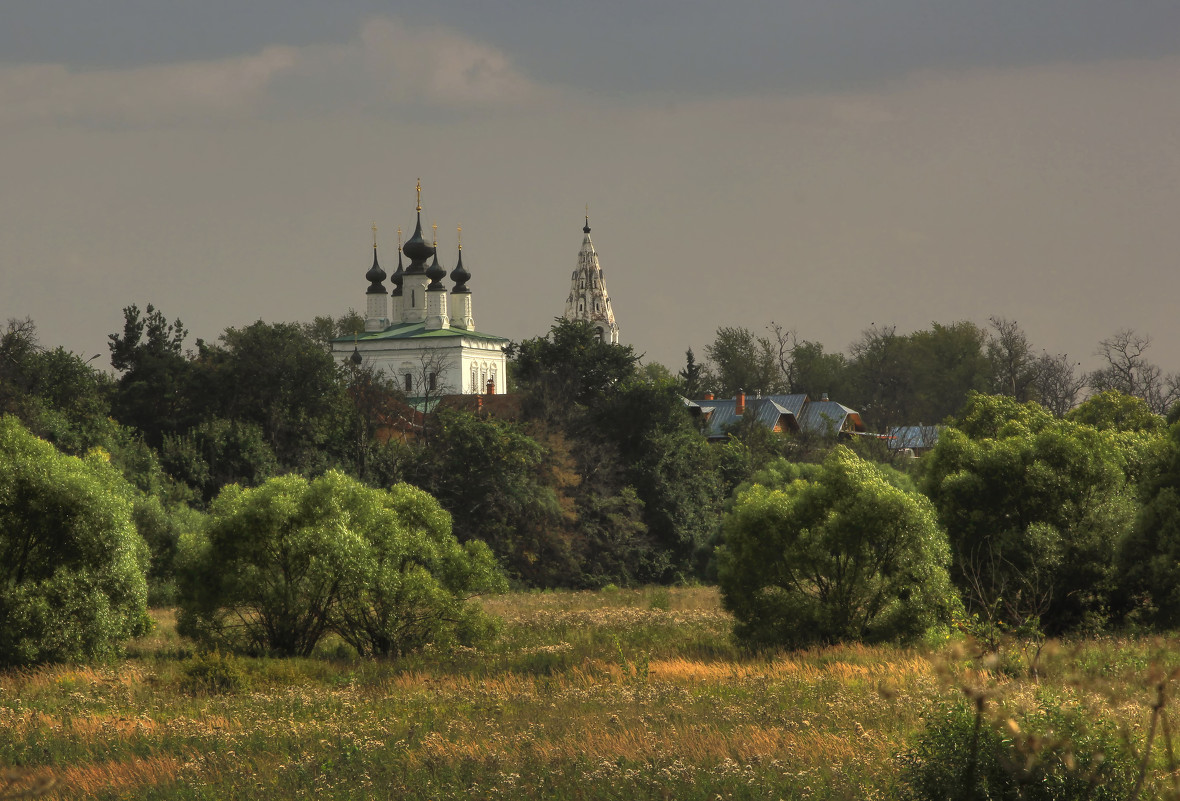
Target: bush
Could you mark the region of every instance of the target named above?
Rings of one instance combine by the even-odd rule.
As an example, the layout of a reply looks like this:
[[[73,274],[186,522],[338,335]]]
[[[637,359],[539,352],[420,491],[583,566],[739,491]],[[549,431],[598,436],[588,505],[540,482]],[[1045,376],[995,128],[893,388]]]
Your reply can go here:
[[[1088,718],[1075,710],[1065,711],[1052,701],[1016,725],[1014,720],[1002,728],[985,719],[981,699],[979,709],[961,703],[936,711],[941,717],[918,736],[912,748],[901,756],[903,797],[917,801],[943,801],[947,799],[1057,801],[1082,798],[1101,801],[1130,798],[1138,770],[1135,759],[1121,739],[1114,725],[1103,719]]]
[[[132,524],[132,490],[100,451],[81,459],[64,455],[23,428],[14,417],[0,418],[0,665],[16,665],[52,661],[78,661],[115,656],[125,640],[146,633],[151,623],[146,614],[146,587],[147,548]]]
[[[477,606],[466,601],[476,593],[503,591],[507,586],[487,545],[478,539],[459,544],[451,532],[451,518],[428,493],[407,485],[397,485],[387,492],[371,490],[337,474],[332,477],[338,495],[349,496],[342,502],[353,512],[352,523],[361,531],[365,546],[360,565],[345,584],[332,620],[335,631],[362,655],[390,655],[415,650],[428,643],[473,645],[489,638],[495,631],[494,621]]]
[[[922,488],[937,509],[940,523],[946,528],[954,559],[952,573],[970,610],[993,622],[1002,620],[1017,625],[1036,619],[1049,635],[1104,626],[1117,580],[1115,550],[1126,534],[1136,509],[1129,479],[1146,441],[1143,437],[1058,419],[1034,403],[1018,404],[1013,399],[972,394],[956,425],[943,430],[934,451],[922,460]]]
[[[184,537],[181,548],[179,631],[208,646],[243,652],[307,656],[326,633],[335,631],[362,654],[402,653],[430,642],[472,642],[490,634],[492,623],[465,599],[473,593],[502,588],[503,581],[485,544],[476,541],[460,546],[450,532],[450,518],[429,495],[401,485],[388,492],[370,488],[338,472],[332,471],[311,482],[298,476],[274,477],[255,489],[227,486],[212,504],[206,530]]]
[[[736,618],[735,635],[751,644],[801,646],[846,640],[914,640],[939,623],[947,624],[957,601],[947,573],[949,549],[927,499],[892,486],[877,467],[860,459],[845,447],[837,447],[811,480],[798,480],[774,490],[757,484],[741,494],[723,523],[724,544],[719,553],[719,575],[723,604]]]
[[[238,661],[231,656],[214,651],[200,654],[187,661],[183,667],[182,690],[193,695],[214,695],[236,693],[247,686],[247,680]]]

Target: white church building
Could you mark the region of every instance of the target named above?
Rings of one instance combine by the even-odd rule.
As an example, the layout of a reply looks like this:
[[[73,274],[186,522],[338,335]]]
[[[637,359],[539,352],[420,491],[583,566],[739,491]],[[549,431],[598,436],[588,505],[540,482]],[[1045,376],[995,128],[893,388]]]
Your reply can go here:
[[[437,233],[430,245],[423,238],[421,220],[421,187],[419,183],[416,226],[411,237],[399,247],[397,270],[389,277],[391,290],[385,288],[386,273],[378,264],[376,240],[372,266],[365,275],[367,282],[364,331],[354,336],[338,338],[332,344],[333,355],[342,362],[364,363],[393,377],[410,398],[451,394],[489,394],[505,391],[506,359],[503,349],[509,339],[477,331],[473,317],[472,294],[467,284],[471,277],[462,260],[462,245],[460,237],[456,263],[449,275],[451,289],[442,283],[449,277],[437,258]],[[403,268],[403,254],[411,263]]]

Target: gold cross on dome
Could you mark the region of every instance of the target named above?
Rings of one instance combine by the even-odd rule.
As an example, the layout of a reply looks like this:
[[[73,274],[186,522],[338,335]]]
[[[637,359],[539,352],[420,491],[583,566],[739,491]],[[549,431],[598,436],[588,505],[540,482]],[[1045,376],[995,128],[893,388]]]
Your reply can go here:
[[[461,237],[462,229],[461,225],[457,225],[457,230],[458,248],[460,251],[462,246],[461,241]]]
[[[421,204],[421,184],[420,177],[417,181],[416,189],[417,191],[417,210],[419,213],[422,209]]]
[[[373,241],[373,246],[375,250],[377,247],[377,227],[374,220],[372,225]]]

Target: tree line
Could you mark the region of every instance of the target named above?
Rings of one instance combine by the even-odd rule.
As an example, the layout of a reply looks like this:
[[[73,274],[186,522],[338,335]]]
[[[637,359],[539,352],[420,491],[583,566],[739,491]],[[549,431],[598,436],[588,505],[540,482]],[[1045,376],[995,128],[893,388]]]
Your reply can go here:
[[[18,525],[44,503],[30,487],[58,485],[107,515],[90,526],[119,558],[120,613],[97,613],[117,639],[140,630],[143,603],[180,604],[185,631],[221,648],[301,654],[331,630],[363,653],[394,653],[430,638],[393,629],[420,616],[430,636],[473,637],[490,626],[463,604],[466,596],[495,586],[576,587],[718,579],[746,640],[767,643],[910,637],[933,626],[1036,627],[1052,633],[1130,625],[1174,625],[1180,614],[1173,590],[1180,437],[1160,413],[1174,400],[1177,380],[1146,360],[1147,339],[1123,331],[1100,345],[1109,366],[1082,378],[1064,357],[1037,356],[1019,326],[996,318],[987,331],[963,322],[905,335],[871,327],[845,357],[771,325],[768,336],[723,327],[700,365],[690,353],[680,375],[641,360],[631,347],[605,344],[584,324],[558,320],[547,334],[510,345],[511,382],[521,406],[511,421],[441,407],[409,440],[387,437],[386,427],[407,401],[392,377],[332,358],[330,340],[355,330],[355,315],[303,324],[257,322],[188,348],[185,326],[154,308],[128,306],[122,330],[109,336],[113,377],[63,348],[43,348],[32,321],[10,321],[0,338],[0,405],[12,464],[65,459],[56,470],[91,477],[71,483],[7,477],[4,543],[6,579],[3,628],[18,643],[20,625],[47,627],[53,610],[98,593],[99,577],[49,593],[59,532]],[[869,438],[839,443],[832,437],[779,436],[744,419],[723,444],[709,444],[683,400],[707,388],[722,392],[828,392],[879,424],[943,421],[949,424],[931,456],[898,462]],[[79,641],[43,653],[101,653]],[[1084,387],[1102,390],[1077,404]],[[275,566],[275,552],[296,560]]]
[[[1180,396],[1180,374],[1167,374],[1149,358],[1150,337],[1125,328],[1100,342],[1095,352],[1103,365],[1087,374],[1071,356],[1038,351],[1017,322],[993,316],[985,328],[966,321],[948,324],[932,323],[930,328],[903,334],[891,325],[868,327],[844,353],[826,351],[821,343],[801,338],[797,333],[772,322],[762,334],[744,327],[721,327],[705,350],[707,361],[700,365],[690,348],[679,376],[689,397],[698,398],[707,390],[731,398],[739,388],[751,393],[804,393],[818,399],[823,393],[859,411],[869,430],[884,431],[888,426],[936,424],[958,412],[970,392],[1006,395],[1022,402],[1034,400],[1060,417],[1080,402],[1088,388],[1092,394],[1111,389],[1142,398],[1153,412],[1163,415]]]

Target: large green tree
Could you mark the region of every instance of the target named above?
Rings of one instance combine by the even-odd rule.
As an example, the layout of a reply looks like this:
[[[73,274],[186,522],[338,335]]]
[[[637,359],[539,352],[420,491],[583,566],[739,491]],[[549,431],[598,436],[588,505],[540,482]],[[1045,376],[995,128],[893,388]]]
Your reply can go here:
[[[507,350],[511,363],[511,375],[517,389],[525,394],[528,415],[561,423],[577,412],[578,407],[591,402],[635,372],[639,360],[632,348],[602,341],[593,327],[583,321],[572,321],[559,318],[546,336],[511,344]]]
[[[227,328],[219,338],[218,346],[202,343],[195,367],[194,402],[200,403],[203,419],[219,418],[258,425],[280,465],[288,469],[317,472],[347,460],[351,452],[348,430],[348,400],[341,370],[329,354],[297,324],[256,322],[243,328]]]
[[[793,647],[841,641],[912,640],[939,623],[947,624],[956,599],[946,570],[950,560],[945,535],[937,524],[932,506],[920,495],[903,491],[884,477],[880,468],[862,460],[846,448],[838,447],[810,478],[773,486],[755,484],[739,495],[723,524],[724,544],[717,554],[723,605],[736,616],[735,632],[740,639],[759,645],[785,645]]]
[[[942,430],[937,447],[924,461],[922,487],[936,507],[949,536],[954,558],[953,575],[969,607],[984,617],[1012,625],[1037,620],[1050,634],[1103,624],[1116,582],[1114,556],[1134,514],[1133,490],[1127,478],[1144,443],[1137,437],[1056,418],[1037,403],[1018,404],[1012,397],[973,395],[954,427]]]
[[[549,478],[548,454],[542,445],[512,424],[443,408],[430,419],[428,445],[419,449],[406,475],[409,481],[435,496],[454,518],[454,532],[460,541],[482,540],[488,543],[511,577],[533,585],[550,586],[565,584],[578,573],[568,541],[561,536],[563,516]]]
[[[468,595],[502,586],[490,554],[482,543],[459,544],[451,534],[448,517],[425,493],[402,486],[390,492],[369,488],[335,470],[311,481],[295,475],[272,478],[256,489],[227,486],[212,504],[207,527],[183,540],[180,576],[180,631],[204,643],[251,653],[309,655],[326,632],[335,631],[363,653],[388,654],[488,631],[477,612],[464,606]]]
[[[771,394],[785,391],[786,385],[778,363],[776,347],[769,337],[756,335],[749,329],[742,327],[721,327],[717,331],[713,342],[706,346],[705,350],[709,360],[710,372],[716,384],[712,390],[722,396],[734,396],[739,388],[751,393],[759,392]]]
[[[623,382],[591,408],[587,438],[595,439],[618,454],[617,486],[632,488],[642,504],[642,518],[656,558],[648,559],[639,576],[646,581],[665,581],[687,577],[694,571],[694,560],[717,526],[722,490],[714,467],[715,457],[711,448],[695,426],[673,382],[651,383],[634,379]]]
[[[0,417],[0,665],[103,658],[117,654],[126,640],[146,632],[149,622],[146,615],[148,550],[132,521],[133,491],[100,451],[81,459],[59,453],[52,445],[33,436],[12,416]]]
[[[124,325],[122,333],[109,335],[111,364],[120,374],[113,403],[113,414],[120,422],[138,429],[152,447],[159,447],[165,434],[183,430],[189,417],[190,363],[182,349],[187,332],[179,318],[170,324],[163,313],[150,304],[146,308],[146,313],[142,313],[136,304],[124,308]]]
[[[1171,629],[1180,625],[1180,422],[1169,427],[1165,437],[1149,450],[1139,488],[1140,507],[1132,532],[1121,545],[1118,558],[1126,609],[1137,617],[1163,628]]]

